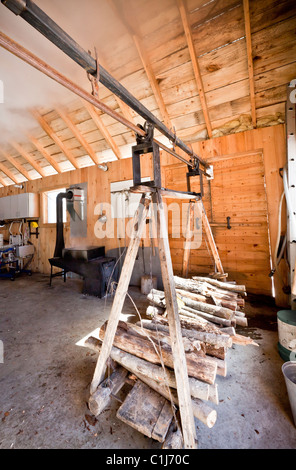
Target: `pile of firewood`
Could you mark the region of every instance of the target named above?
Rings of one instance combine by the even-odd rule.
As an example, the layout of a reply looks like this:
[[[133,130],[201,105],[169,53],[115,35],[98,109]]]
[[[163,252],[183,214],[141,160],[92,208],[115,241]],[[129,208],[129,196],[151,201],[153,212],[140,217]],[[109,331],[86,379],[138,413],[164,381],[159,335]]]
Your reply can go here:
[[[194,416],[210,428],[214,426],[217,416],[216,410],[211,407],[209,403],[219,404],[216,374],[225,377],[227,373],[226,355],[233,343],[242,345],[255,344],[252,339],[236,333],[235,326],[247,326],[247,320],[243,311],[246,292],[245,287],[228,282],[223,282],[210,278],[195,277],[188,279],[174,276],[180,320]],[[127,380],[134,380],[146,386],[178,407],[178,400],[171,345],[164,292],[152,289],[147,297],[150,304],[146,312],[148,319],[142,320],[135,324],[120,321],[115,336],[111,353],[111,359],[120,365],[113,373],[106,383],[101,384],[95,394],[90,397],[89,408],[96,416],[102,412],[111,396],[116,394]],[[98,338],[90,337],[85,344],[98,352],[104,339],[107,322],[100,328]],[[139,424],[145,413],[139,409],[137,417],[130,418],[131,410],[127,412],[129,418],[121,418],[147,435],[147,430],[143,430]],[[166,415],[167,428],[158,440],[164,442],[173,414],[168,421]],[[179,445],[182,437],[177,438],[174,434],[174,448]],[[171,448],[169,444],[164,443],[163,448]],[[128,378],[128,372],[132,374]]]

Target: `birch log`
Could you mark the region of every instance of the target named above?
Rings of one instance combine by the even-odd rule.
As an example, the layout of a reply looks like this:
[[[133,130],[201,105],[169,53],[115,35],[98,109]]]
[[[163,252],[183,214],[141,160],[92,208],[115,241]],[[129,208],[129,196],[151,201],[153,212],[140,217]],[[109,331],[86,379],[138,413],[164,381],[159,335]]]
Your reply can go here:
[[[111,352],[112,359],[136,376],[142,375],[152,379],[161,384],[166,384],[170,387],[176,389],[176,382],[174,372],[168,369],[151,363],[143,359],[137,357],[129,353],[125,352],[114,346],[113,345]],[[217,404],[218,398],[217,384],[210,385],[204,382],[191,377],[189,377],[190,392],[192,397],[207,401],[211,396],[210,400]],[[101,345],[101,341],[94,337],[90,337],[85,341],[85,346],[97,352],[100,352]]]
[[[144,359],[155,364],[159,364],[163,363],[174,370],[174,366],[171,349],[169,345],[161,343],[161,346],[158,351],[157,345],[153,343],[143,335],[143,337],[137,337],[128,333],[121,328],[117,328],[113,344],[117,347],[136,356]],[[198,356],[196,352],[186,353],[186,359],[188,371],[188,375],[211,384],[214,384],[218,366],[205,357]],[[99,338],[103,341],[105,334],[104,327],[99,330]]]

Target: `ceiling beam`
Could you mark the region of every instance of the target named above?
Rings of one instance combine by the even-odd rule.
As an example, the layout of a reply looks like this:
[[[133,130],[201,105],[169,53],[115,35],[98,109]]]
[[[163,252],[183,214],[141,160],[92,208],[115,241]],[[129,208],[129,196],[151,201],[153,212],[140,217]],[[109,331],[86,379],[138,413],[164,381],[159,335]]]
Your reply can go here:
[[[244,15],[245,25],[246,40],[247,52],[248,67],[249,81],[250,94],[251,104],[251,110],[252,122],[254,129],[257,125],[256,112],[255,91],[254,78],[253,62],[252,51],[251,30],[250,23],[250,19],[249,0],[243,0]]]
[[[72,120],[69,115],[64,109],[60,108],[56,108],[56,111],[67,125],[81,145],[93,162],[96,166],[98,163],[98,158],[96,154],[89,143],[86,140],[83,135],[75,124]]]
[[[58,173],[62,173],[61,167],[58,162],[55,161],[55,160],[49,153],[41,144],[36,138],[30,135],[27,135],[28,140],[30,141],[43,156],[48,162],[57,172]]]
[[[64,154],[74,167],[75,169],[79,169],[80,167],[70,149],[67,148],[63,142],[58,136],[47,122],[39,112],[37,109],[31,109],[32,114],[38,122],[47,135],[52,139]]]
[[[36,170],[42,178],[43,177],[47,175],[45,173],[44,171],[40,165],[30,156],[28,152],[27,152],[16,142],[10,142],[10,143],[19,154]]]
[[[209,138],[213,137],[212,136],[212,127],[209,115],[204,88],[200,71],[200,69],[194,45],[193,38],[190,25],[189,23],[187,9],[184,0],[177,0],[180,13],[188,47],[193,68],[195,79],[197,84],[198,92],[205,121]]]
[[[15,158],[11,157],[6,151],[2,150],[1,151],[1,152],[6,159],[7,160],[28,180],[32,180],[32,179],[29,175],[28,171],[19,163],[17,162]],[[5,171],[1,170],[11,178],[15,183],[18,183],[15,179],[14,175],[10,172],[9,173],[11,174],[9,174]]]
[[[174,129],[171,121],[165,104],[161,93],[160,88],[152,67],[151,63],[143,46],[141,39],[122,10],[121,11],[117,5],[115,5],[114,0],[108,0],[109,4],[117,18],[118,18],[125,27],[130,35],[134,43],[137,50],[151,87],[157,104],[165,124],[169,129]]]
[[[97,110],[89,103],[85,101],[82,102],[99,130],[108,144],[115,155],[117,159],[121,159],[122,157],[121,153],[118,147],[113,138],[109,132],[107,128],[102,121],[100,116],[98,114]]]

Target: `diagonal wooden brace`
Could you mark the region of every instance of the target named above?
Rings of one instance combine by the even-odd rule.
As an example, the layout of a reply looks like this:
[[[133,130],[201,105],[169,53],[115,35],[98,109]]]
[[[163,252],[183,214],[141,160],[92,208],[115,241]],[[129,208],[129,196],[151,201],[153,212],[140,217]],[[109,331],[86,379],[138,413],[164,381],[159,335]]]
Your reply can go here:
[[[147,194],[143,194],[140,203],[133,220],[133,230],[119,280],[107,326],[105,337],[96,366],[90,389],[91,396],[95,391],[104,378],[106,367],[106,362],[110,355],[116,331],[130,281],[132,272],[142,236],[143,231],[146,224],[146,220],[151,200]]]

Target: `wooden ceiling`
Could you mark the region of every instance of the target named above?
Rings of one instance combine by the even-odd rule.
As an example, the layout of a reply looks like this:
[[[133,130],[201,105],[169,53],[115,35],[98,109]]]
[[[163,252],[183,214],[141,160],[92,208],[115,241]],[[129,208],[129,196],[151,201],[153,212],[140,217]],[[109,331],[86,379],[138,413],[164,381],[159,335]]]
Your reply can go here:
[[[97,48],[100,63],[140,101],[170,128],[175,129],[178,137],[189,143],[231,132],[238,132],[257,127],[276,124],[285,120],[286,85],[296,77],[296,0],[101,0],[104,16],[104,47]],[[26,110],[36,121],[36,128],[19,141],[10,141],[0,147],[0,183],[5,186],[95,164],[101,162],[130,157],[130,146],[136,141],[133,133],[107,115],[102,115],[90,105],[74,97],[67,104]],[[98,96],[103,102],[137,124],[143,120],[101,85]],[[76,13],[82,7],[81,2],[77,2]],[[91,92],[90,84],[85,75],[86,85]]]

